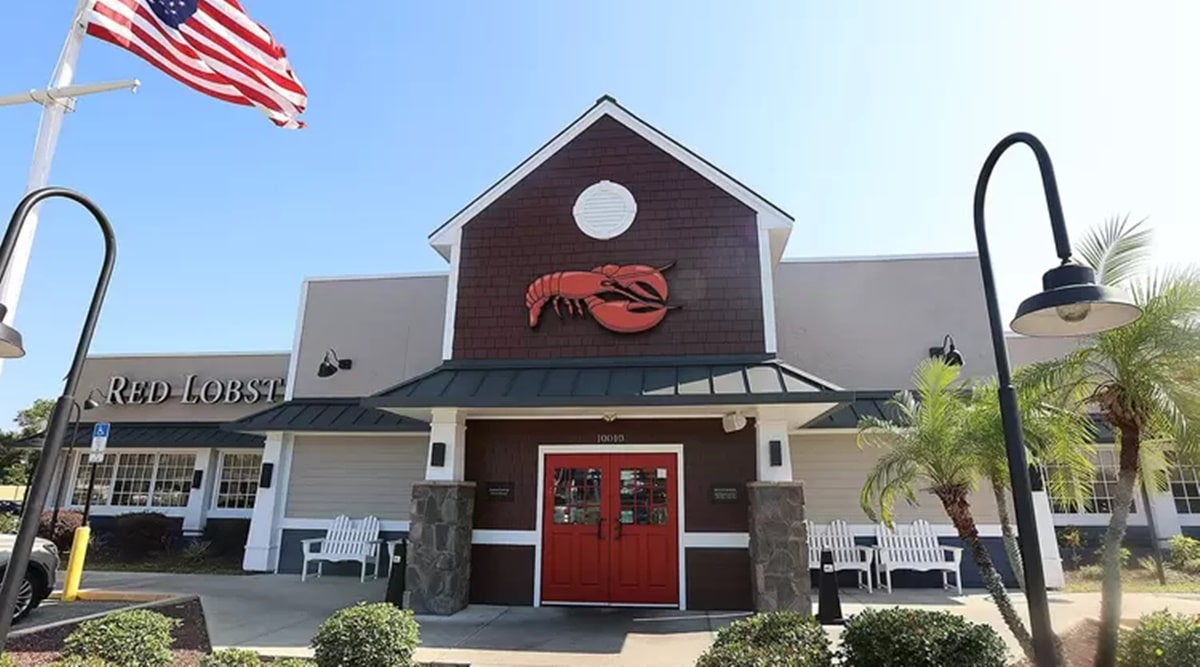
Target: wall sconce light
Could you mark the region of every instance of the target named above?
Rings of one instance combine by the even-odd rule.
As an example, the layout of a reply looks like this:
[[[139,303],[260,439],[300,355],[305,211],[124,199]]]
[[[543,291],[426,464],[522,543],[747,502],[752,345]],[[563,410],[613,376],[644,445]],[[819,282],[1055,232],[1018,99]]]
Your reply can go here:
[[[608,413],[604,413],[602,417],[603,421],[610,423],[617,419],[617,414],[610,412]]]
[[[331,347],[325,355],[317,370],[318,377],[325,378],[333,375],[340,370],[348,370],[352,368],[352,359],[340,359]]]
[[[963,357],[956,347],[954,340],[951,335],[947,334],[944,338],[942,345],[939,347],[933,347],[929,348],[929,358],[943,358],[947,364],[954,366],[964,366],[964,361]]]

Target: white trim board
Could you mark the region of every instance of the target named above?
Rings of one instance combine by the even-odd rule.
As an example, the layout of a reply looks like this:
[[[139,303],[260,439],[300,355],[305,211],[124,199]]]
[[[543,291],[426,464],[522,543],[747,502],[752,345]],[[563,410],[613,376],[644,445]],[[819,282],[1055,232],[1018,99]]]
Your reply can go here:
[[[428,272],[412,272],[381,274],[347,275],[339,276],[318,276],[305,278],[305,282],[328,282],[399,279],[444,277],[448,276],[448,271],[430,271]]]
[[[264,356],[282,356],[290,354],[285,350],[267,350],[263,351],[208,351],[186,352],[163,352],[157,353],[153,352],[137,353],[106,353],[88,354],[86,359],[148,358],[179,358],[228,356],[233,357]]]
[[[535,521],[536,533],[533,607],[542,606],[541,596],[545,491],[545,462],[547,454],[671,453],[676,456],[676,486],[678,538],[678,608],[686,611],[686,564],[684,543],[685,505],[684,453],[682,444],[631,444],[609,445],[539,445],[537,472],[538,477]]]
[[[910,261],[960,259],[976,259],[979,255],[975,252],[948,252],[946,253],[926,253],[878,255],[812,257],[784,257],[780,263],[846,263],[892,261]]]
[[[301,293],[298,306],[298,311],[294,334],[292,349],[290,353],[285,390],[284,402],[292,400],[294,393],[295,379],[297,374],[305,315],[310,282],[306,279],[302,285]]]
[[[457,231],[600,119],[607,116],[620,123],[695,172],[760,214],[760,226],[790,230],[793,218],[777,206],[768,201],[677,142],[630,113],[610,97],[605,96],[533,154],[489,188],[430,235],[429,242],[445,259],[450,260],[449,248],[457,242]]]

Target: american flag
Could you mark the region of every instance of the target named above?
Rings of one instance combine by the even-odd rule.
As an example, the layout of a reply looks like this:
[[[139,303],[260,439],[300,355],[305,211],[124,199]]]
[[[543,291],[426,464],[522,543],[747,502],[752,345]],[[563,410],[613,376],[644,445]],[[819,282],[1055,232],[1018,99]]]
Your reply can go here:
[[[268,30],[250,18],[237,0],[95,0],[88,5],[84,18],[88,34],[127,49],[188,86],[223,101],[260,108],[276,125],[289,128],[304,127],[299,118],[307,103],[306,91],[292,70],[282,46],[276,42]]]

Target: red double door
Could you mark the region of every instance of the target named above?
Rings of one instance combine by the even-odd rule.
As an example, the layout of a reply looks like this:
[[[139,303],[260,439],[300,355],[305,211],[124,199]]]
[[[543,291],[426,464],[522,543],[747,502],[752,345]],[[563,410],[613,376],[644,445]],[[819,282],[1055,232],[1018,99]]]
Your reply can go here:
[[[567,454],[546,456],[541,600],[546,604],[565,603],[676,605],[679,598],[677,487],[675,454]]]

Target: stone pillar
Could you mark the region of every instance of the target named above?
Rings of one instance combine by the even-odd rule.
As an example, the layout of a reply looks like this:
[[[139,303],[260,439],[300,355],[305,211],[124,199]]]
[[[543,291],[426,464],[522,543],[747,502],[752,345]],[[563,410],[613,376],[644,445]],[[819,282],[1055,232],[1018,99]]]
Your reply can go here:
[[[419,613],[446,615],[454,614],[467,606],[469,594],[471,541],[474,504],[475,483],[458,481],[423,481],[414,483],[407,556],[405,606]]]
[[[799,482],[748,482],[750,555],[754,610],[759,612],[792,611],[807,614],[812,613],[811,590],[805,520],[803,484]]]

